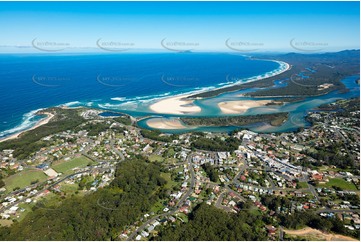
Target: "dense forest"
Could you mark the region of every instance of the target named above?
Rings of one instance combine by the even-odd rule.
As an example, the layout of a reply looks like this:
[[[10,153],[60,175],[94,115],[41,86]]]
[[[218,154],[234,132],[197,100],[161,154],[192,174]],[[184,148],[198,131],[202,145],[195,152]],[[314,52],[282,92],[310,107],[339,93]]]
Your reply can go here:
[[[171,141],[178,138],[178,136],[173,134],[174,135],[167,136],[169,135],[161,135],[162,133],[158,130],[148,130],[142,129],[141,131],[141,135],[145,138],[146,138],[158,141],[165,142],[173,142]]]
[[[312,163],[307,164],[307,161],[300,161],[300,164],[307,167],[310,167],[310,165],[315,166],[329,165],[333,165],[339,168],[343,169],[352,168],[350,169],[358,168],[359,167],[355,167],[355,162],[353,158],[348,154],[344,155],[340,154],[340,150],[344,149],[344,145],[341,141],[336,143],[331,146],[325,147],[316,147],[315,146],[314,151],[308,150],[300,152],[303,153],[308,156],[312,157],[314,159]]]
[[[359,111],[360,109],[360,97],[356,97],[358,98],[352,98],[348,100],[340,100],[334,103],[320,105],[317,109],[321,111],[337,111],[337,115],[339,116],[339,115],[348,117],[350,112]]]
[[[202,167],[212,182],[217,182],[218,180],[218,173],[217,169],[208,163],[204,164],[203,163]]]
[[[225,139],[224,140],[219,137],[215,137],[212,139],[207,138],[203,137],[197,137],[192,140],[191,147],[197,149],[213,151],[232,151],[237,150],[240,144],[240,140],[236,138],[232,137],[229,137]]]
[[[209,117],[181,118],[181,121],[187,125],[196,126],[241,126],[258,123],[263,122],[269,123],[274,126],[278,126],[282,124],[288,117],[288,113],[275,113],[273,114],[264,114],[248,116],[239,116],[217,117]]]
[[[170,225],[158,234],[160,236],[153,238],[156,240],[163,240],[172,241],[176,240],[185,241],[216,241],[220,240],[225,241],[240,241],[265,240],[267,239],[267,235],[261,215],[256,215],[249,212],[248,210],[242,211],[236,214],[226,212],[213,206],[202,204],[197,206],[189,216],[189,222],[174,226]]]
[[[58,207],[44,207],[38,206],[34,207],[34,211],[28,215],[25,219],[18,223],[14,223],[10,228],[4,227],[0,227],[0,240],[104,240],[115,239],[124,228],[137,220],[143,214],[148,211],[153,204],[158,200],[158,196],[162,191],[161,187],[167,182],[160,175],[160,168],[158,165],[146,162],[141,158],[135,158],[123,162],[117,167],[115,178],[109,186],[83,197],[75,196],[66,200]]]
[[[132,123],[130,118],[127,116],[123,116],[119,117],[113,118],[114,121],[121,123],[125,125],[131,125],[131,123]]]

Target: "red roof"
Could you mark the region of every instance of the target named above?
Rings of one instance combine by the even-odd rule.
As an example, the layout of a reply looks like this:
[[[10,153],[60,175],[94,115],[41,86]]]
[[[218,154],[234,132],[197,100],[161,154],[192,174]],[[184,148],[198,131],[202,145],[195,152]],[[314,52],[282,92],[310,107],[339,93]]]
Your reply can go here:
[[[322,180],[323,179],[323,175],[321,174],[317,174],[319,173],[312,175],[312,178],[316,180]]]

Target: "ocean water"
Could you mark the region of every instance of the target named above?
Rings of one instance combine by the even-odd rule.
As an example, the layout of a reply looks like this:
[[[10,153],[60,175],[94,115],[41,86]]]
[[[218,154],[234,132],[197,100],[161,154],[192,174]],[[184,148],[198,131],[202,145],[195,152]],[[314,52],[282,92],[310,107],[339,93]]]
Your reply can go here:
[[[124,53],[120,54],[86,54],[78,55],[64,54],[60,55],[38,54],[6,54],[0,55],[0,138],[4,137],[31,127],[43,117],[34,115],[37,110],[53,106],[66,105],[71,107],[80,106],[86,106],[126,112],[141,115],[147,112],[147,103],[151,102],[158,98],[192,91],[224,86],[236,82],[242,82],[252,77],[259,76],[272,72],[280,68],[280,64],[272,61],[252,60],[245,56],[222,53],[160,53],[138,54]]]

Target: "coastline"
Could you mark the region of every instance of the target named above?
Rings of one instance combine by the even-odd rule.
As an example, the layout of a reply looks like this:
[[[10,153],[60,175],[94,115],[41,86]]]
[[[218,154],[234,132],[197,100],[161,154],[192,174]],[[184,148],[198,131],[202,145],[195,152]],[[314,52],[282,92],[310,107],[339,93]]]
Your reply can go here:
[[[40,114],[44,114],[48,116],[41,120],[40,120],[33,126],[29,128],[11,135],[7,137],[0,139],[0,143],[5,141],[17,138],[22,134],[25,132],[35,129],[39,127],[48,123],[55,115],[51,113],[47,112],[44,112]]]
[[[272,71],[270,71],[260,75],[254,76],[247,78],[245,78],[246,81],[242,81],[243,79],[237,81],[233,83],[229,84],[219,87],[213,88],[209,90],[202,90],[192,91],[188,93],[185,93],[189,99],[201,99],[204,97],[192,97],[198,94],[203,94],[219,90],[226,88],[228,88],[243,84],[254,82],[273,77],[281,74],[291,69],[292,67],[291,65],[286,62],[277,60],[259,59],[256,60],[268,61],[272,61],[277,63],[281,66],[280,67]],[[257,59],[252,59],[252,57],[250,57],[250,59],[255,60]]]
[[[196,114],[201,112],[202,110],[200,107],[194,104],[194,100],[199,99],[190,97],[190,96],[198,94],[205,93],[227,87],[235,86],[240,84],[252,82],[257,81],[278,75],[290,69],[290,65],[286,62],[275,60],[265,60],[268,61],[272,61],[277,62],[280,66],[276,69],[257,76],[255,76],[237,81],[233,83],[224,85],[219,87],[205,87],[200,89],[178,94],[157,98],[154,103],[147,107],[151,111],[158,114],[168,114],[179,115]],[[22,133],[36,128],[48,122],[46,117],[45,119],[40,121],[32,127],[26,129],[15,133],[3,138],[0,138],[0,142],[1,142],[19,137]],[[69,107],[67,103],[60,105],[60,107],[66,109],[80,108],[84,106],[73,107]],[[85,106],[86,109],[90,107]],[[75,103],[74,101],[69,103]]]
[[[163,98],[150,105],[149,108],[152,112],[159,114],[175,114],[180,115],[191,114],[195,114],[201,112],[201,108],[194,104],[194,100],[202,98],[194,98],[190,97],[197,94],[206,93],[210,90],[198,90],[186,93],[180,94],[174,96]],[[287,63],[282,61],[274,60],[266,60],[277,62],[280,66],[279,68],[273,71],[265,73],[261,75],[256,76],[246,79],[247,81],[241,83],[248,83],[261,80],[272,77],[276,76],[289,70],[292,67]],[[257,101],[253,101],[249,100],[248,105],[244,105],[244,107],[241,111],[246,112],[250,108],[260,106]],[[236,107],[232,108],[234,109],[232,112],[230,107],[226,107],[224,114],[239,114],[239,112],[236,112]],[[211,91],[233,86],[239,85],[241,80],[234,83],[217,88],[213,88]]]

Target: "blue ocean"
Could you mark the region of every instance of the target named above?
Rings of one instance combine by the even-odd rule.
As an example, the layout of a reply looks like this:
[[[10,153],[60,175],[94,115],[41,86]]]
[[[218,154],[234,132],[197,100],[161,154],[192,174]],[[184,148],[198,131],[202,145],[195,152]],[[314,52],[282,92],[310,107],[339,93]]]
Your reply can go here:
[[[38,54],[6,54],[0,55],[0,88],[1,92],[0,101],[0,138],[20,131],[32,126],[42,117],[34,115],[37,110],[48,107],[61,105],[76,106],[85,106],[132,112],[138,112],[136,104],[150,102],[155,99],[176,94],[211,88],[219,87],[276,70],[280,66],[276,62],[261,60],[252,60],[245,56],[219,53],[125,53],[120,54],[83,54],[79,55],[69,54],[54,55]]]

